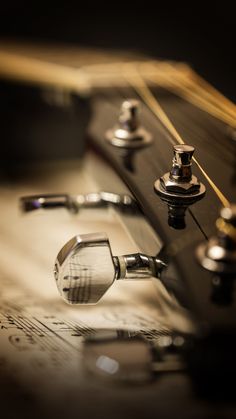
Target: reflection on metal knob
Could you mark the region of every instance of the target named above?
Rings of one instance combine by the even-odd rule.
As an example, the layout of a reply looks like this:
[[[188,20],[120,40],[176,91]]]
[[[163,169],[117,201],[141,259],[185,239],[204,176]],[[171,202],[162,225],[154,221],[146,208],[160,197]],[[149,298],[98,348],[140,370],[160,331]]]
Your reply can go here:
[[[197,257],[202,266],[206,269],[210,271],[218,274],[227,275],[236,275],[236,205],[231,205],[230,207],[226,207],[221,210],[220,215],[216,222],[217,231],[217,235],[211,238],[207,243],[203,243],[198,247],[197,252]]]
[[[84,366],[87,372],[91,375],[108,380],[111,382],[123,382],[135,384],[143,383],[152,380],[162,374],[177,372],[182,371],[186,368],[182,358],[182,353],[186,344],[185,337],[178,335],[170,334],[159,332],[159,336],[150,342],[141,335],[136,332],[107,330],[100,330],[86,337],[83,348]]]
[[[102,192],[96,192],[85,194],[72,195],[64,194],[44,194],[21,197],[20,202],[23,212],[29,212],[40,209],[48,209],[65,208],[73,213],[77,213],[80,209],[85,208],[92,208],[103,207],[108,205],[112,205],[117,207],[121,210],[126,210],[137,211],[138,207],[136,202],[130,195],[124,194],[119,194],[108,192],[100,191]]]
[[[96,378],[101,379],[109,380],[109,383],[114,382],[122,382],[135,384],[147,382],[153,379],[152,360],[152,353],[147,342],[137,336],[130,336],[128,332],[118,331],[115,337],[115,331],[100,331],[95,334],[87,337],[85,340],[83,348],[84,363],[85,371]]]
[[[152,277],[159,277],[162,270],[166,265],[161,261],[155,257],[146,256],[140,253],[121,256],[113,256],[111,250],[109,241],[105,233],[97,233],[95,234],[79,235],[73,238],[63,246],[56,259],[54,273],[59,292],[66,302],[73,304],[94,304],[98,302],[115,280],[121,279],[130,280],[140,280],[149,279]]]
[[[106,133],[106,139],[113,145],[117,147],[131,148],[134,149],[146,146],[152,141],[152,137],[150,133],[143,128],[140,124],[138,117],[139,109],[139,101],[132,99],[124,101],[121,107],[120,115],[118,120],[118,124],[114,128],[110,130]]]
[[[203,197],[205,193],[205,186],[199,182],[196,176],[192,175],[191,165],[192,165],[191,161],[194,151],[194,147],[184,144],[174,146],[174,156],[171,170],[156,181],[154,186],[155,190],[165,201],[178,204],[190,205]]]

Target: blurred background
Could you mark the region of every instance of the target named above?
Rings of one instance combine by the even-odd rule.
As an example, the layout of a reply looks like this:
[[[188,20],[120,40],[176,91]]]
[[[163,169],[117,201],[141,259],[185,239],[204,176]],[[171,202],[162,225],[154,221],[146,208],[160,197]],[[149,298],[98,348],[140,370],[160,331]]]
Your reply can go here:
[[[77,231],[77,219],[73,223],[66,212],[64,225],[61,212],[56,218],[52,212],[47,223],[25,217],[23,222],[18,209],[18,198],[23,195],[47,192],[85,193],[94,190],[94,180],[100,177],[101,169],[92,160],[85,164],[67,167],[56,164],[47,172],[41,161],[69,159],[83,156],[86,128],[91,116],[90,102],[81,97],[72,96],[69,102],[57,100],[57,96],[50,96],[41,93],[37,87],[0,81],[0,191],[1,203],[0,230],[2,237],[0,272],[6,281],[1,287],[8,291],[11,278],[20,286],[23,290],[22,283],[40,287],[50,298],[42,303],[53,309],[51,295],[47,288],[47,283],[51,283],[51,268],[53,259],[60,240],[64,243]],[[236,102],[235,67],[235,12],[225,3],[215,3],[211,9],[189,2],[187,6],[176,4],[144,1],[140,4],[128,2],[111,2],[109,8],[103,1],[85,4],[79,1],[53,4],[49,2],[21,1],[15,2],[3,0],[0,6],[0,38],[34,43],[61,44],[123,51],[128,50],[140,52],[153,57],[186,61],[202,76],[232,100]],[[63,415],[60,411],[62,403],[65,407],[76,408],[76,419],[84,406],[98,417],[97,408],[113,417],[130,417],[134,413],[136,418],[159,416],[165,416],[165,411],[181,411],[182,417],[189,417],[188,409],[193,409],[193,417],[199,417],[199,405],[189,397],[189,383],[184,376],[172,382],[164,379],[159,394],[155,386],[144,389],[137,386],[130,396],[127,388],[106,392],[94,391],[92,399],[86,392],[86,388],[71,394],[64,394],[64,374],[61,381],[51,374],[53,380],[49,380],[38,362],[43,379],[47,381],[45,393],[50,385],[52,394],[62,382],[62,399],[59,405],[60,395],[55,398],[57,410],[52,409],[54,416]],[[4,405],[13,410],[15,419],[15,407],[9,386],[27,410],[35,406],[31,391],[26,391],[10,381],[8,387],[4,374],[0,381],[0,392],[5,398]],[[80,232],[105,231],[112,235],[113,225],[105,214],[105,222],[100,219],[97,211],[79,226]],[[205,417],[223,416],[216,403],[214,412],[206,412]],[[30,383],[30,390],[44,391],[44,385]],[[121,232],[120,225],[113,230],[113,243],[117,246],[117,231]],[[132,301],[141,316],[138,301],[132,290]],[[114,303],[114,308],[127,320],[126,312]],[[117,253],[122,253],[124,246],[122,240]],[[31,365],[26,352],[24,365]],[[28,369],[23,367],[24,373],[19,369],[23,380]],[[19,303],[19,295],[15,301],[11,296],[15,308]],[[134,311],[128,300],[128,313]],[[38,408],[34,414],[45,417]],[[73,311],[76,322],[80,311]],[[107,183],[112,184],[111,177],[107,175]],[[69,384],[72,372],[68,369]],[[33,298],[32,313],[35,309]],[[70,413],[66,410],[65,414],[70,417]],[[30,411],[26,418],[33,415]],[[156,295],[151,290],[153,299]],[[4,364],[1,358],[0,367]],[[36,370],[35,381],[38,381]]]
[[[169,59],[187,62],[201,75],[231,100],[236,101],[234,40],[235,42],[235,13],[226,3],[216,4],[209,10],[199,4],[179,5],[146,2],[136,3],[114,2],[108,6],[102,1],[85,4],[81,2],[58,2],[56,7],[51,3],[23,1],[19,2],[2,2],[0,8],[0,42],[4,45],[4,39],[33,44],[33,54],[35,44],[52,45],[52,52],[55,46],[63,45],[68,52],[71,46],[105,49],[115,52],[132,51],[156,58]],[[82,156],[85,146],[84,140],[88,123],[91,118],[90,102],[75,96],[70,98],[70,106],[66,103],[62,104],[54,97],[54,104],[37,88],[15,83],[6,83],[0,80],[0,119],[1,133],[0,178],[2,173],[18,178],[27,162],[73,158]],[[52,93],[47,91],[47,96]],[[20,165],[20,170],[15,169]]]
[[[235,70],[235,14],[229,2],[215,2],[214,6],[207,9],[207,3],[190,2],[186,5],[155,2],[113,2],[108,6],[104,1],[84,3],[79,1],[57,2],[57,7],[49,2],[20,2],[1,2],[0,11],[0,31],[1,37],[7,37],[22,38],[27,40],[60,41],[82,45],[116,49],[131,49],[147,53],[157,57],[187,61],[202,75],[232,100],[236,101]]]

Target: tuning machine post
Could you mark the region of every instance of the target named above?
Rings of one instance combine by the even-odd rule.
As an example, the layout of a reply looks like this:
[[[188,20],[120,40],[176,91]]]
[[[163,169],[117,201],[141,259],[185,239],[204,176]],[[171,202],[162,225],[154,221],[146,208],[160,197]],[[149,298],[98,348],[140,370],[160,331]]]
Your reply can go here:
[[[231,304],[233,298],[234,286],[236,275],[236,205],[232,205],[229,207],[225,207],[221,209],[220,216],[217,220],[216,223],[217,232],[215,236],[211,237],[207,243],[201,243],[198,247],[196,253],[197,259],[201,266],[212,273],[212,301],[219,305],[226,305]]]
[[[107,141],[114,146],[121,148],[130,149],[135,150],[144,147],[148,145],[152,142],[152,136],[145,128],[141,126],[138,115],[140,107],[139,101],[134,99],[127,99],[122,103],[120,113],[117,124],[111,129],[107,131],[105,136]]]
[[[150,342],[143,336],[140,333],[120,330],[119,331],[111,330],[101,330],[86,336],[82,349],[84,362],[85,372],[99,379],[108,380],[109,383],[117,382],[135,384],[140,384],[151,381],[163,374],[170,373],[181,372],[186,369],[186,365],[184,361],[183,355],[186,345],[186,337],[181,335],[165,332],[161,334],[154,340]]]
[[[222,208],[220,215],[216,222],[217,234],[206,243],[200,244],[197,250],[197,257],[201,265],[206,269],[214,273],[224,275],[236,275],[236,205],[230,205],[232,206]]]
[[[150,279],[153,277],[159,277],[162,269],[167,265],[157,258],[138,253],[121,256],[113,256],[108,238],[105,233],[96,233],[76,236],[63,246],[58,255],[55,263],[54,274],[59,292],[65,301],[71,304],[96,304],[110,287],[115,280],[141,280]]]
[[[202,199],[206,191],[205,186],[198,180],[196,176],[192,174],[192,157],[195,150],[193,146],[183,144],[173,146],[174,155],[170,172],[165,173],[161,178],[157,179],[154,185],[154,188],[156,192],[161,198],[164,201],[168,204],[169,214],[169,224],[176,228],[184,228],[185,224],[184,219],[187,207]]]

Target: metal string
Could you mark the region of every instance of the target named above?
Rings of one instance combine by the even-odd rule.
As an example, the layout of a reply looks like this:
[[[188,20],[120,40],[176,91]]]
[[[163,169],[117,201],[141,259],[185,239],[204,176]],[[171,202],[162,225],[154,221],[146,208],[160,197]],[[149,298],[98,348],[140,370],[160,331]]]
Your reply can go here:
[[[185,144],[184,139],[180,135],[159,103],[138,71],[137,69],[135,76],[133,75],[131,79],[126,72],[123,72],[123,76],[134,89],[153,113],[161,122],[167,130],[175,139],[179,144]],[[214,182],[209,176],[194,156],[193,160],[196,164],[212,188],[216,194],[220,201],[224,207],[228,207],[230,204],[228,200]]]

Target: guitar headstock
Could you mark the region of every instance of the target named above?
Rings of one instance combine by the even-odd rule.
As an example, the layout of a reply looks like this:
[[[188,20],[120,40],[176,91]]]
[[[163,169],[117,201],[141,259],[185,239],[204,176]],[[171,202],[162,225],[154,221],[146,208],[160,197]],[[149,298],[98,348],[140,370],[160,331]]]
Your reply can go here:
[[[146,60],[142,58],[122,61],[111,60],[107,63],[80,65],[79,69],[69,68],[65,71],[57,64],[40,63],[44,70],[45,80],[41,79],[35,61],[29,59],[27,63],[31,68],[31,83],[47,83],[86,96],[93,112],[87,131],[88,141],[92,148],[108,162],[125,184],[129,193],[121,196],[115,185],[106,180],[102,187],[106,192],[84,196],[37,196],[24,198],[23,203],[28,210],[32,209],[63,206],[77,212],[81,206],[96,208],[101,205],[114,205],[126,220],[126,226],[140,248],[140,253],[113,257],[107,235],[78,236],[66,243],[58,255],[54,272],[59,290],[65,300],[71,303],[96,303],[116,279],[141,279],[153,277],[155,282],[164,286],[173,300],[177,300],[188,309],[197,326],[197,339],[206,350],[205,342],[211,341],[207,348],[212,352],[212,342],[223,339],[226,333],[234,344],[236,328],[235,312],[236,308],[234,285],[236,268],[235,208],[232,204],[236,201],[235,182],[236,163],[235,158],[235,106],[201,78],[186,64],[170,62]],[[139,217],[144,217],[155,239],[150,246],[150,235],[139,229]],[[220,362],[224,363],[225,352],[221,348],[212,365],[213,371]],[[10,56],[8,63],[13,59],[24,66],[19,56]],[[198,342],[192,350],[195,359],[199,346]],[[196,370],[201,363],[201,356],[195,363]],[[11,78],[17,78],[17,72],[11,71]],[[22,70],[18,79],[25,78]],[[52,77],[55,70],[57,78]]]
[[[230,359],[229,363],[234,370],[235,328],[235,249],[235,208],[230,204],[235,202],[236,195],[235,184],[235,145],[232,135],[235,124],[234,118],[229,120],[235,111],[233,104],[228,107],[224,101],[209,100],[209,110],[207,102],[213,92],[206,91],[208,97],[204,96],[204,107],[174,92],[159,86],[154,87],[138,77],[134,83],[130,83],[134,91],[132,97],[130,87],[126,96],[141,100],[140,126],[149,133],[154,140],[144,147],[118,147],[115,141],[111,142],[110,129],[116,134],[120,102],[115,98],[113,108],[108,100],[103,98],[95,100],[96,118],[90,127],[90,136],[95,147],[117,171],[132,193],[162,243],[158,256],[166,265],[160,276],[160,280],[170,294],[190,310],[198,326],[197,339],[187,354],[193,375],[202,388],[202,373],[209,372],[210,381],[207,385],[215,395],[218,391],[212,383],[218,383],[223,370],[228,374],[229,370],[226,366],[226,357]],[[145,252],[145,236],[142,236],[142,244]]]
[[[191,308],[197,312],[201,320],[206,319],[216,327],[224,322],[224,313],[230,312],[228,322],[233,323],[233,295],[227,297],[222,283],[222,295],[219,288],[214,286],[214,273],[203,269],[196,256],[199,243],[206,242],[212,237],[224,234],[215,226],[220,214],[221,207],[228,207],[235,199],[235,184],[234,180],[235,162],[234,141],[229,137],[228,124],[186,100],[162,88],[155,88],[139,83],[135,90],[141,94],[145,86],[146,97],[153,100],[141,101],[140,125],[153,139],[152,143],[142,146],[120,146],[111,141],[111,127],[115,126],[114,138],[119,129],[116,122],[119,112],[118,99],[112,107],[107,99],[95,98],[96,118],[90,129],[90,135],[94,144],[115,168],[128,186],[146,216],[164,244],[161,253],[163,260],[169,266],[175,265],[184,284]],[[168,267],[163,275],[168,277]]]

